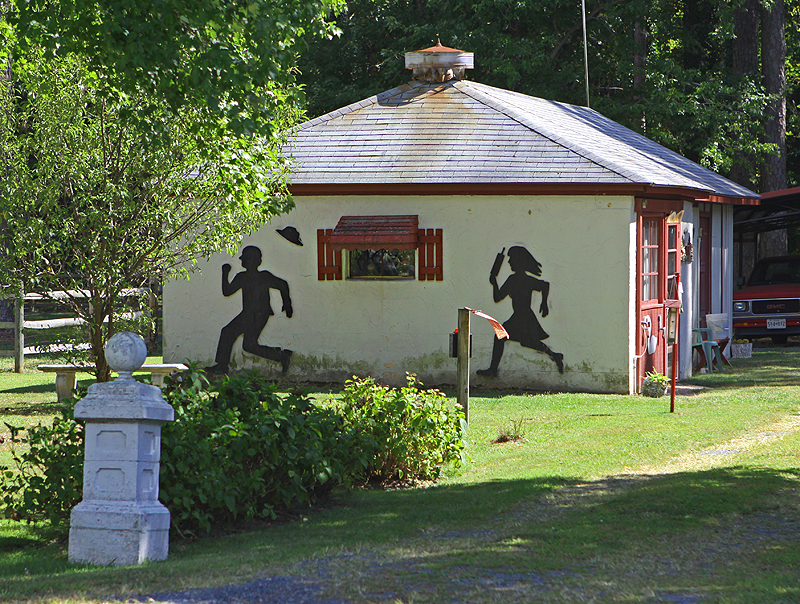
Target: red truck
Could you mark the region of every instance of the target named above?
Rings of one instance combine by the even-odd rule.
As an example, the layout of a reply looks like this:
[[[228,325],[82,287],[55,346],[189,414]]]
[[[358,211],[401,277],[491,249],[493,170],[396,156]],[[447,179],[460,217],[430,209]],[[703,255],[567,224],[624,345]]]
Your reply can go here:
[[[775,344],[785,344],[791,335],[800,335],[800,256],[763,258],[756,265],[745,287],[733,295],[733,319],[735,338],[748,339],[770,337]]]

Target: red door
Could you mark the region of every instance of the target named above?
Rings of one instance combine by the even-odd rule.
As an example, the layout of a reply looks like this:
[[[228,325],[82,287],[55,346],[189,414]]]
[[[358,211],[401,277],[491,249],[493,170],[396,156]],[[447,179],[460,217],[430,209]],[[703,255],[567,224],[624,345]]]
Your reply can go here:
[[[646,373],[653,371],[669,375],[667,337],[667,308],[676,305],[679,298],[680,270],[680,239],[681,231],[680,214],[673,208],[682,204],[641,200],[637,205],[639,209],[637,235],[638,244],[637,263],[637,392]]]

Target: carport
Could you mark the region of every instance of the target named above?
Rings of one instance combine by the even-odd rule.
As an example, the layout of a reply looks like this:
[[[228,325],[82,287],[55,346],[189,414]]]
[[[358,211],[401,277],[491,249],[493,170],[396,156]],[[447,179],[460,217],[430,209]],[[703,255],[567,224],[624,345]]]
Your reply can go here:
[[[800,186],[795,188],[763,193],[759,205],[745,206],[735,206],[734,211],[734,223],[733,227],[734,243],[734,274],[737,288],[742,281],[748,278],[756,261],[763,257],[788,254],[788,244],[786,230],[800,227]],[[762,234],[778,232],[783,230],[783,234],[773,238],[768,242],[763,241]]]

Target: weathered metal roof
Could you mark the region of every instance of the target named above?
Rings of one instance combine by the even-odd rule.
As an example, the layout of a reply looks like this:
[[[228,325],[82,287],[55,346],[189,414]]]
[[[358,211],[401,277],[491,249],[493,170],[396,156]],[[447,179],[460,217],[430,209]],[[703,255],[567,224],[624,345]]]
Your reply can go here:
[[[288,150],[297,162],[290,181],[293,185],[435,183],[552,183],[639,184],[690,189],[717,196],[754,198],[758,195],[587,108],[545,100],[468,81],[454,81],[437,84],[412,82],[303,123]]]

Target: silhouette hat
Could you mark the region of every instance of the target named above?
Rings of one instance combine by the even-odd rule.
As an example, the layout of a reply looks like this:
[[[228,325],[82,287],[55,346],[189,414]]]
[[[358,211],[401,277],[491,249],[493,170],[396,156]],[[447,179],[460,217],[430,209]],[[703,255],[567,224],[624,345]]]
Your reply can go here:
[[[288,226],[282,229],[276,229],[276,233],[277,232],[284,238],[294,244],[299,246],[303,246],[298,230],[292,226]]]

